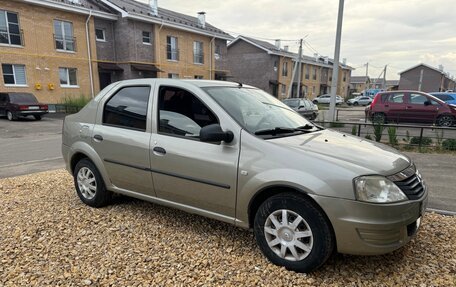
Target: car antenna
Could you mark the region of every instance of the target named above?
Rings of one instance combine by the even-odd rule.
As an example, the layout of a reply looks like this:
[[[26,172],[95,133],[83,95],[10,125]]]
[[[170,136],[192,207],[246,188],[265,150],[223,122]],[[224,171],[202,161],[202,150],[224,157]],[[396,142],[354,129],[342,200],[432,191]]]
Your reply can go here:
[[[238,87],[241,88],[243,87],[243,84],[240,82],[238,82]]]

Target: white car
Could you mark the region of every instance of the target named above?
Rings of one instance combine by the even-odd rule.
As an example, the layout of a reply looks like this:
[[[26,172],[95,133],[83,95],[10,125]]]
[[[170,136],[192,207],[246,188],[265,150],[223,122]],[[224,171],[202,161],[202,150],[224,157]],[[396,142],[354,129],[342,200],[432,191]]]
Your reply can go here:
[[[347,102],[348,105],[352,105],[356,106],[361,105],[363,106],[370,105],[372,101],[372,98],[367,96],[357,96],[357,97],[350,99]]]
[[[313,101],[314,104],[330,104],[331,95],[329,94],[325,94],[315,98]],[[343,103],[343,99],[338,94],[336,97],[336,105],[342,104]]]

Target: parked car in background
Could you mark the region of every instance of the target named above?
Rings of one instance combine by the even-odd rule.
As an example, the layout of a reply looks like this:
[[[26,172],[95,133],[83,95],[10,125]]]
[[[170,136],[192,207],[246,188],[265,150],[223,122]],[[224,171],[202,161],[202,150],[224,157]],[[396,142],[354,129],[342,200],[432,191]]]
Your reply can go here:
[[[312,123],[272,96],[252,86],[222,81],[155,79],[138,79],[113,83],[102,91],[79,112],[65,117],[62,134],[62,153],[68,170],[73,176],[76,192],[81,201],[92,207],[109,205],[113,192],[180,209],[229,223],[245,229],[252,229],[260,250],[273,263],[298,272],[308,272],[319,267],[335,252],[368,255],[388,253],[405,245],[416,235],[427,204],[428,189],[410,158],[387,146],[317,126]]]
[[[318,106],[311,102],[310,100],[298,98],[289,98],[291,99],[286,99],[282,101],[284,103],[291,108],[297,112],[301,115],[310,120],[313,120],[317,118],[318,114]]]
[[[329,94],[326,94],[319,96],[314,99],[313,102],[315,104],[330,104],[331,95]],[[336,95],[336,105],[342,104],[343,103],[343,99],[338,95]]]
[[[439,99],[427,93],[416,91],[392,91],[390,92],[382,92],[377,94],[371,104],[365,109],[366,116],[374,122],[384,123],[389,122],[427,123],[435,124],[441,126],[450,126],[456,123],[456,106],[450,105]]]
[[[372,98],[367,96],[359,96],[348,100],[347,103],[348,105],[352,105],[356,106],[361,105],[363,106],[370,105],[372,101]]]
[[[452,92],[432,92],[430,94],[443,101],[449,104],[451,104],[456,105],[456,93]]]
[[[21,117],[33,116],[37,120],[41,120],[42,116],[48,113],[48,105],[40,103],[38,101],[34,95],[30,93],[25,93],[7,92],[9,93],[0,92],[0,116],[6,116],[9,121],[16,120]]]

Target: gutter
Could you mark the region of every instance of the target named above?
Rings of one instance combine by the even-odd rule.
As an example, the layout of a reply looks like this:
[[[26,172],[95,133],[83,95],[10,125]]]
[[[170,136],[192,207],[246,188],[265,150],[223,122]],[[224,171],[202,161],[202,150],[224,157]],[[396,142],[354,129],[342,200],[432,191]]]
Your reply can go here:
[[[213,63],[214,47],[213,48],[215,37],[216,36],[213,36],[210,42],[210,68],[209,66],[210,70],[210,78],[208,79],[212,80]]]
[[[92,10],[90,10],[89,13],[88,17],[85,24],[86,28],[86,32],[87,48],[88,59],[89,69],[90,84],[91,90],[91,97],[94,98],[94,89],[93,74],[92,67],[91,50],[89,32],[89,23],[90,19],[92,16]]]

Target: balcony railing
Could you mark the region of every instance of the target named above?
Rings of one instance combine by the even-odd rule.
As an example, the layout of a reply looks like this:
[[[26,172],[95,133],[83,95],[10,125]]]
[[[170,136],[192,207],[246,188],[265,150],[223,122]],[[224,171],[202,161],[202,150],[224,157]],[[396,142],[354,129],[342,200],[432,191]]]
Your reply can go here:
[[[55,49],[61,51],[67,51],[76,52],[77,50],[77,45],[76,38],[74,37],[64,37],[56,36],[54,33],[54,41]]]

